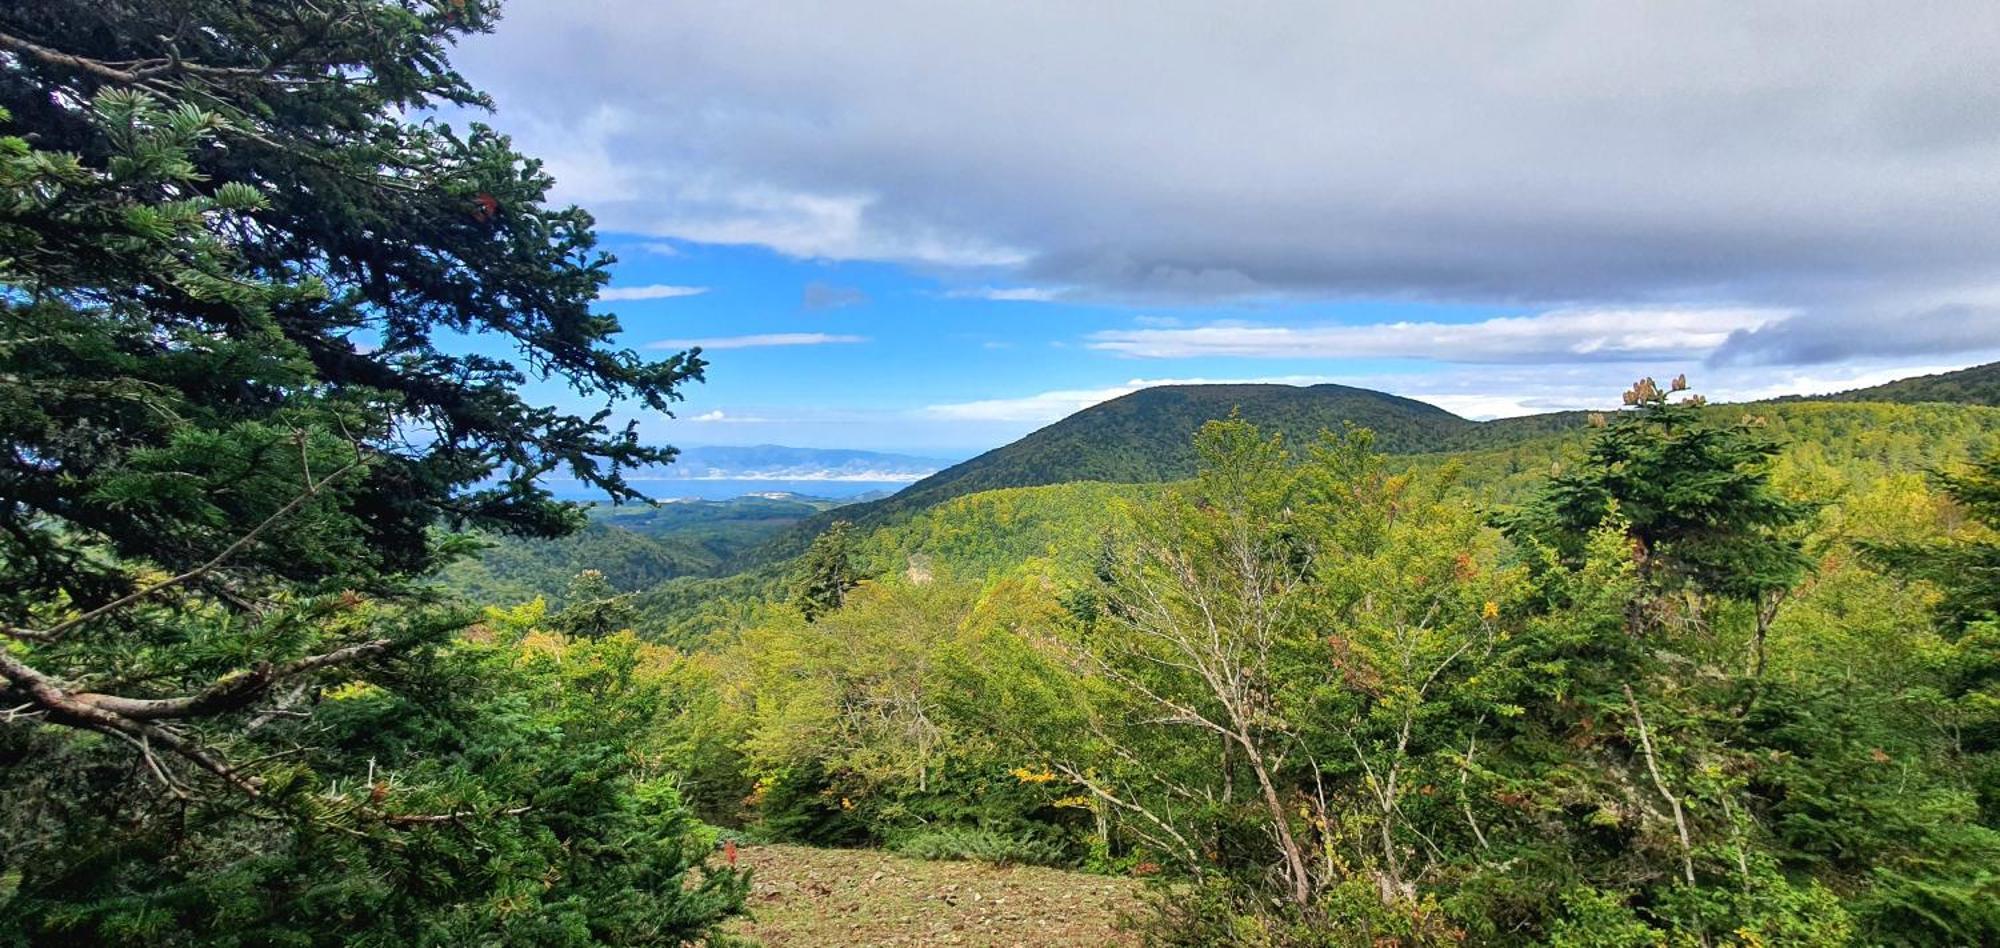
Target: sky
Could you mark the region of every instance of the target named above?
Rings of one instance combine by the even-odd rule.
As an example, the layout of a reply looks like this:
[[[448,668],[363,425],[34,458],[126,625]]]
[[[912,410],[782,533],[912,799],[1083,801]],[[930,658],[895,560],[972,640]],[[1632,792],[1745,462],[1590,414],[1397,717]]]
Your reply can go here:
[[[678,444],[782,444],[968,457],[1096,402],[1152,384],[1210,381],[1335,382],[1393,391],[1478,418],[1612,404],[1634,378],[1685,373],[1717,400],[1836,390],[2000,360],[2000,4],[1978,3],[1490,3],[878,2],[802,3],[513,0],[496,32],[463,42],[454,62],[498,104],[486,117],[557,178],[555,200],[589,208],[618,264],[601,306],[622,318],[624,346],[660,352],[700,344],[712,366],[673,418],[641,416],[648,438]]]

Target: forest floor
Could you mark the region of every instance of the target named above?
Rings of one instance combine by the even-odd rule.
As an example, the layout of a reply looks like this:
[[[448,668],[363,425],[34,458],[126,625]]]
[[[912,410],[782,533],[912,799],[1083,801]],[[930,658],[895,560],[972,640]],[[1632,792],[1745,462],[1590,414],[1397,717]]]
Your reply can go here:
[[[728,930],[774,948],[790,946],[1068,945],[1087,946],[1137,945],[1137,937],[1120,926],[1120,918],[1139,910],[1139,881],[1037,867],[996,867],[980,863],[923,861],[875,850],[838,850],[782,845],[761,845],[740,849],[738,865],[754,870],[749,919],[733,923]]]

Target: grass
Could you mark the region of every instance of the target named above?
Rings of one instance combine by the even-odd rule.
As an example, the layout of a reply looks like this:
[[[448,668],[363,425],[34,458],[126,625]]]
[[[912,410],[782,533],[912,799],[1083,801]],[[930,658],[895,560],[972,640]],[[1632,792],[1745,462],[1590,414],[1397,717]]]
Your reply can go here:
[[[1138,938],[1120,927],[1121,916],[1138,911],[1138,881],[1032,866],[996,867],[978,863],[925,861],[876,850],[834,850],[784,845],[761,845],[740,849],[737,863],[754,871],[750,919],[734,923],[729,931],[773,947],[840,945],[863,946],[1138,945]]]

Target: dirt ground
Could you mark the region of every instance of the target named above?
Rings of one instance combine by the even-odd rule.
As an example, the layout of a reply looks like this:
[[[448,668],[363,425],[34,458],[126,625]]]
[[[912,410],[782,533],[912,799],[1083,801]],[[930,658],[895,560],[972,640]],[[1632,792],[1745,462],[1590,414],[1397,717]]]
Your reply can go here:
[[[752,918],[734,923],[728,930],[776,948],[814,946],[1105,946],[1138,944],[1137,937],[1119,928],[1120,916],[1139,910],[1137,881],[1035,867],[999,868],[977,863],[923,861],[871,850],[832,850],[768,844],[739,850],[739,865],[754,869],[754,886],[749,902]]]

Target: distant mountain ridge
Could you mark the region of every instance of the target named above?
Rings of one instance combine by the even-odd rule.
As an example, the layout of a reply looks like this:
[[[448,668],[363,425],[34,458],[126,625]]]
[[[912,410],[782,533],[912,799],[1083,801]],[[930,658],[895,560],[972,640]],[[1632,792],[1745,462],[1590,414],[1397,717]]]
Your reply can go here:
[[[850,481],[913,482],[929,476],[952,464],[949,460],[883,452],[842,449],[803,448],[774,445],[749,446],[683,446],[674,464],[646,472],[633,480]]]
[[[1086,408],[1007,445],[946,468],[888,497],[812,518],[780,536],[759,555],[773,559],[790,557],[836,516],[866,526],[880,525],[960,496],[995,489],[1081,481],[1137,483],[1177,480],[1194,473],[1192,435],[1205,422],[1236,413],[1269,433],[1280,433],[1293,443],[1311,440],[1323,430],[1337,431],[1349,424],[1373,430],[1378,448],[1391,453],[1420,453],[1481,447],[1572,429],[1586,423],[1586,412],[1568,412],[1484,422],[1469,420],[1426,402],[1372,390],[1341,385],[1222,384],[1161,386],[1144,389]]]
[[[1414,454],[1501,447],[1586,426],[1589,412],[1568,411],[1483,421],[1469,420],[1431,404],[1378,391],[1339,385],[1226,384],[1162,386],[1143,389],[1081,410],[1009,444],[941,470],[884,499],[854,505],[807,519],[755,554],[761,560],[788,558],[836,517],[865,526],[882,525],[963,495],[991,490],[1079,481],[1138,483],[1178,480],[1194,473],[1193,433],[1204,423],[1236,413],[1268,433],[1278,433],[1294,444],[1349,424],[1374,430],[1377,448],[1391,454]],[[2000,406],[2000,362],[1944,374],[1914,378],[1854,391],[1786,400],[1921,402],[1934,401]]]

